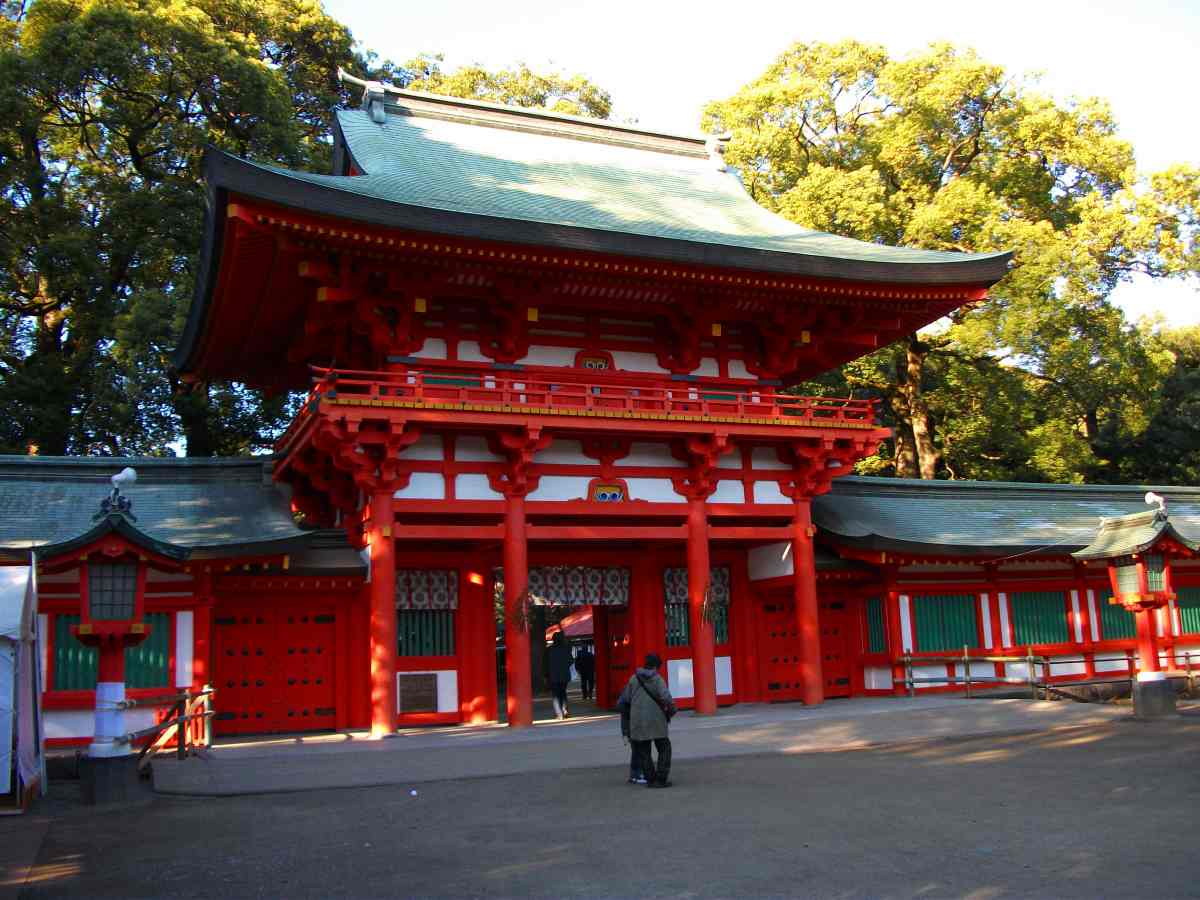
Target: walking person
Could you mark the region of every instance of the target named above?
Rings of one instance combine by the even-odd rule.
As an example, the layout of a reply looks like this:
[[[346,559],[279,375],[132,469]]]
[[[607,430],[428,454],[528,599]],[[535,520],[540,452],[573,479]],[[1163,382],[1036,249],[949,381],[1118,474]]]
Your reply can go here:
[[[579,675],[582,699],[586,700],[593,699],[595,680],[595,657],[585,645],[575,658],[576,669]]]
[[[658,672],[662,662],[656,654],[650,653],[645,658],[644,666],[636,671],[624,688],[618,702],[620,706],[629,708],[629,738],[640,761],[640,771],[646,780],[648,788],[666,788],[671,786],[670,775],[672,749],[668,734],[669,722],[676,712],[676,706],[665,681]],[[657,765],[651,755],[651,742],[658,754]]]
[[[553,641],[547,655],[547,676],[551,689],[556,717],[561,720],[568,718],[567,687],[571,678],[572,655],[570,650],[560,630],[554,634]]]

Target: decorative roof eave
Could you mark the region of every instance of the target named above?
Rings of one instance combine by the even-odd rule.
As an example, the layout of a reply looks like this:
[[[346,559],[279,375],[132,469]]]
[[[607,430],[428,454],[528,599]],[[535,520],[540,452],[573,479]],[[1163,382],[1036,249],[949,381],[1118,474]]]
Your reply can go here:
[[[158,558],[157,562],[176,565],[187,560],[191,552],[188,548],[156,539],[139,529],[126,514],[114,510],[103,517],[89,530],[77,536],[61,542],[30,547],[38,556],[40,561],[52,563],[56,559],[75,554],[111,535],[116,535],[132,546]],[[16,548],[4,548],[10,552]]]
[[[1071,555],[1079,561],[1091,561],[1145,553],[1165,542],[1174,542],[1186,552],[1194,555],[1200,551],[1200,544],[1181,535],[1170,522],[1165,510],[1156,509],[1124,516],[1102,519],[1096,538],[1092,543]]]
[[[242,542],[227,544],[196,546],[190,549],[190,561],[223,560],[256,557],[273,557],[298,553],[308,548],[311,533],[304,533],[296,536],[257,542]]]
[[[873,560],[877,562],[891,562],[899,564],[916,561],[927,562],[965,562],[992,563],[1018,558],[1046,559],[1071,557],[1072,545],[1060,544],[1048,547],[1043,543],[1028,545],[957,545],[904,541],[877,534],[846,536],[821,528],[821,535],[834,547],[887,555],[887,560]]]
[[[480,215],[398,203],[317,184],[210,149],[206,155],[205,168],[208,196],[203,249],[192,306],[173,361],[185,373],[195,366],[220,268],[229,198],[233,194],[303,212],[360,223],[436,235],[526,245],[558,250],[629,256],[678,264],[737,269],[758,273],[874,283],[985,288],[1000,280],[1009,271],[1011,252],[947,262],[906,262],[859,260],[752,248]]]

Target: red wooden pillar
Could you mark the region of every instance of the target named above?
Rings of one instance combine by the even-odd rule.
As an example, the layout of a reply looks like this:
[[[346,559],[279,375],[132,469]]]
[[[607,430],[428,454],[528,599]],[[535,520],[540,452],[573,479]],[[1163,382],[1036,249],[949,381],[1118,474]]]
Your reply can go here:
[[[394,732],[396,728],[397,704],[396,665],[397,641],[397,623],[395,603],[395,554],[393,532],[394,511],[392,488],[373,490],[370,499],[370,522],[368,537],[371,566],[370,601],[370,668],[371,732],[373,737],[380,737]]]
[[[528,557],[525,502],[524,494],[510,493],[506,500],[506,523],[503,548],[504,590],[505,602],[505,652],[507,683],[507,714],[508,726],[516,728],[532,726],[533,720],[532,688],[530,658],[531,647],[528,626],[521,609],[528,586]]]
[[[199,689],[211,682],[211,644],[212,614],[214,601],[211,572],[204,571],[194,574],[194,592],[196,600],[193,616],[193,671],[192,688]]]
[[[896,566],[887,566],[884,570],[885,601],[884,606],[884,617],[887,634],[887,645],[889,657],[893,662],[891,667],[892,679],[892,693],[897,696],[903,696],[907,693],[903,681],[905,674],[904,665],[898,661],[905,652],[900,610],[900,594],[896,584],[897,574]]]
[[[1146,609],[1138,611],[1135,615],[1140,672],[1160,672],[1160,665],[1156,639],[1155,609]]]
[[[691,640],[694,711],[696,715],[713,715],[717,709],[715,675],[714,630],[712,624],[706,621],[703,614],[703,607],[710,580],[710,563],[706,504],[704,498],[692,496],[688,501],[688,526],[687,537],[688,571],[689,626]]]
[[[793,522],[793,544],[794,590],[799,640],[801,699],[807,705],[818,705],[824,700],[819,617],[810,498],[796,500]]]

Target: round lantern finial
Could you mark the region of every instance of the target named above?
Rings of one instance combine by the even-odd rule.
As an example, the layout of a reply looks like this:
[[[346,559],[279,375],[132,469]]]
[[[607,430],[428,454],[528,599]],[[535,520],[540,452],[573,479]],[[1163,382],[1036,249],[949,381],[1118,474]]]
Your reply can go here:
[[[1156,492],[1150,491],[1145,494],[1144,501],[1147,505],[1156,507],[1158,511],[1165,514],[1167,503],[1165,498]]]

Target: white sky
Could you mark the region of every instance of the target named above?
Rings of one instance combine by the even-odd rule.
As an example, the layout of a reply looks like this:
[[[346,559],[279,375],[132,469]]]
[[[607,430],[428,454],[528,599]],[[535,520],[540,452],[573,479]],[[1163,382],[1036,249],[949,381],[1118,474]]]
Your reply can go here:
[[[612,93],[616,117],[635,119],[646,127],[694,133],[704,103],[730,95],[758,74],[791,42],[851,38],[885,44],[893,54],[903,55],[939,39],[974,48],[984,57],[1018,73],[1042,72],[1042,88],[1060,97],[1095,95],[1110,100],[1124,136],[1134,144],[1141,170],[1148,172],[1178,162],[1200,163],[1200,116],[1195,114],[1196,58],[1200,40],[1200,0],[1016,0],[987,4],[972,0],[859,0],[848,4],[794,0],[753,0],[741,3],[669,0],[518,0],[505,3],[453,0],[418,5],[370,0],[324,0],[331,15],[348,24],[363,46],[399,63],[421,52],[444,52],[449,68],[473,61],[496,67],[523,61],[533,66],[583,74]],[[1133,317],[1160,312],[1172,324],[1200,323],[1200,293],[1195,282],[1165,284],[1142,280],[1119,288],[1114,297]]]

